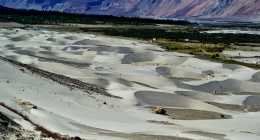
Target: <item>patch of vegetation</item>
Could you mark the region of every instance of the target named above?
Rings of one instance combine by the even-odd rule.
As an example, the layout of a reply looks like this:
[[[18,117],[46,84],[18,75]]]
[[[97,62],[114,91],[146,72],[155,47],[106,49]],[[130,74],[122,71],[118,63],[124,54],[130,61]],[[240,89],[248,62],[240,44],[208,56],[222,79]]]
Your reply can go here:
[[[162,39],[166,39],[172,41],[180,41],[182,42],[187,39],[190,41],[194,42],[198,42],[206,44],[223,44],[228,45],[232,43],[238,43],[236,42],[243,43],[249,43],[247,42],[254,43],[260,43],[260,36],[258,35],[246,34],[227,34],[219,33],[213,34],[201,33],[195,30],[191,32],[187,32],[187,30],[175,32],[166,31],[165,29],[159,28],[145,28],[147,27],[139,28],[112,28],[108,27],[110,28],[80,28],[85,32],[97,32],[105,34],[103,35],[115,36],[119,36],[135,38],[147,40],[154,38]]]
[[[178,52],[181,53],[185,53],[193,55],[201,54],[206,55],[210,55],[208,56],[215,55],[217,59],[218,58],[225,56],[220,53],[224,50],[232,49],[230,48],[232,47],[226,47],[225,45],[221,44],[207,44],[201,43],[183,42],[178,42],[166,40],[162,39],[164,40],[159,39],[159,40],[154,43],[156,43],[162,46],[168,51]]]

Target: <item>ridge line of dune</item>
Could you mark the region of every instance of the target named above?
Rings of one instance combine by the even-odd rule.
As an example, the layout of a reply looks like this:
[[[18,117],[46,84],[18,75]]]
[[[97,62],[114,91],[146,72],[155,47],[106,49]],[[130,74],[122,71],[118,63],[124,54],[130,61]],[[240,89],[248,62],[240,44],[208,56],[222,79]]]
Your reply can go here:
[[[75,89],[76,88],[81,90],[85,92],[92,91],[109,97],[120,98],[121,100],[121,97],[115,96],[110,94],[103,88],[93,84],[86,83],[76,79],[62,75],[57,74],[46,71],[29,65],[18,62],[14,60],[13,60],[0,56],[0,59],[11,64],[24,68],[31,72],[32,74],[36,74],[40,76],[44,77],[58,83],[62,85],[67,86],[71,89]]]
[[[26,54],[29,56],[36,57],[37,58],[46,60],[52,62],[59,63],[71,66],[75,66],[81,68],[88,67],[91,65],[88,63],[79,63],[70,61],[66,61],[52,58],[48,58],[34,55]]]

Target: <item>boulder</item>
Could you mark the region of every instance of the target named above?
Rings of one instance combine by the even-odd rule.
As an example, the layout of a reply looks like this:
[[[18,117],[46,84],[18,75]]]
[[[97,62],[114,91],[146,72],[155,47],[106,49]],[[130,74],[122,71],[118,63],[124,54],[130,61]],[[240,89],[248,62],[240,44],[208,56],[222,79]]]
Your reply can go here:
[[[166,113],[166,111],[162,108],[158,108],[160,107],[156,108],[155,112],[156,114],[160,114],[165,115]]]
[[[77,136],[70,138],[70,140],[81,140],[81,138]]]
[[[33,105],[32,109],[33,107],[33,109],[37,109],[37,106]]]

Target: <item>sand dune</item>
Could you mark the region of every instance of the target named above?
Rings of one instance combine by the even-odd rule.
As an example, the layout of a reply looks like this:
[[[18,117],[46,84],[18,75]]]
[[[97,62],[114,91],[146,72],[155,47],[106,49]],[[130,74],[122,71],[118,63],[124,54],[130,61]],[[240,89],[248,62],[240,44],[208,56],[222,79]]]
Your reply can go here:
[[[15,53],[25,55],[37,55],[38,53],[34,51],[26,50],[15,50],[17,51],[12,51]]]
[[[78,41],[73,44],[74,45],[107,45],[107,42],[99,41],[100,40],[95,40],[83,39],[85,40]]]
[[[10,44],[3,46],[8,50],[21,50],[21,47],[16,47],[16,45],[14,44]]]
[[[176,94],[181,95],[192,99],[208,102],[213,102],[219,100],[219,98],[217,96],[213,95],[210,93],[201,92],[195,91],[175,91]]]
[[[13,41],[25,41],[29,40],[29,37],[24,35],[20,36],[16,37],[10,39]]]
[[[209,83],[198,86],[190,87],[191,89],[200,91],[212,93],[215,92],[226,92],[239,91],[254,92],[258,92],[260,90],[260,86],[258,86],[258,83],[252,82],[242,81],[233,79],[229,79],[224,81],[219,81],[209,82]]]
[[[15,44],[7,44],[9,45],[5,45],[4,47],[9,48],[14,48],[15,46]]]
[[[258,72],[253,75],[251,80],[250,81],[254,82],[258,82],[259,84],[260,80],[260,72]]]
[[[154,106],[171,107],[175,107],[192,109],[203,110],[217,112],[222,112],[222,110],[218,108],[208,104],[195,100],[178,95],[173,94],[156,92],[148,91],[139,91],[135,93],[135,97],[136,97],[139,103],[139,105],[150,105]]]
[[[232,70],[245,69],[246,69],[248,68],[243,66],[232,64],[221,64],[224,66],[222,67],[228,69]]]
[[[130,54],[126,55],[122,61],[122,63],[131,64],[129,63],[138,62],[151,62],[157,59],[158,56],[153,53],[148,53],[150,54],[144,53],[132,53],[134,54]]]
[[[74,40],[78,40],[80,38],[73,36],[68,36],[63,38],[66,38],[64,39]]]
[[[156,70],[158,73],[159,74],[163,76],[170,77],[178,77],[189,78],[193,78],[197,79],[204,78],[205,76],[205,75],[197,73],[186,71],[181,70],[173,68],[165,67],[157,67]]]
[[[236,94],[232,92],[251,92],[258,93],[260,89],[260,72],[240,65],[223,64],[195,58],[191,55],[165,51],[157,46],[132,40],[127,40],[87,34],[79,34],[42,30],[0,29],[0,53],[3,57],[21,62],[52,73],[56,73],[62,77],[65,76],[104,88],[112,95],[122,97],[122,99],[108,97],[92,91],[82,91],[75,88],[61,85],[35,74],[30,73],[25,69],[20,69],[0,60],[0,100],[18,110],[23,110],[22,106],[14,102],[19,99],[37,105],[40,109],[29,109],[24,112],[29,118],[50,130],[71,136],[79,136],[86,139],[102,139],[109,140],[119,139],[116,134],[128,133],[152,135],[179,136],[195,139],[209,139],[213,137],[206,135],[202,136],[198,133],[182,133],[187,131],[215,133],[232,140],[243,139],[260,139],[255,133],[260,131],[258,123],[260,117],[259,112],[249,113],[239,112],[221,109],[204,102],[214,102],[218,103],[242,105],[246,98],[246,105],[260,105],[259,96],[255,94]],[[152,113],[142,106],[162,106],[163,107],[188,109],[201,114],[206,111],[217,112],[219,118],[221,113],[234,117],[229,120],[205,120],[197,121],[173,120],[167,117]],[[116,135],[100,135],[103,133],[96,130],[114,131]],[[79,124],[88,128],[83,131],[70,124]],[[166,124],[177,124],[167,126],[153,122],[169,122]],[[242,130],[253,132],[243,134]],[[251,128],[240,127],[245,125]],[[235,124],[240,124],[237,128]],[[95,134],[90,133],[95,130]]]
[[[88,50],[90,51],[104,52],[102,51],[106,52],[111,52],[122,53],[126,54],[131,53],[135,50],[134,49],[126,47],[93,47]]]
[[[183,88],[187,86],[188,85],[183,84],[177,80],[173,79],[166,78],[162,77],[150,76],[141,76],[141,79],[139,75],[122,75],[121,78],[130,81],[137,82],[148,85],[152,87],[158,88],[159,89],[163,89],[176,90],[176,87],[183,87]],[[106,76],[111,77],[118,77],[121,75],[117,74],[110,74],[98,73],[98,75]]]
[[[243,105],[252,106],[260,106],[260,96],[251,96],[247,97],[245,101],[243,101]]]
[[[41,46],[39,47],[46,50],[50,50],[49,51],[54,47],[50,46]]]
[[[64,51],[70,51],[79,50],[83,50],[81,49],[86,50],[90,48],[88,47],[82,47],[72,46],[68,46],[70,47],[65,47],[61,50]]]
[[[179,65],[183,63],[187,60],[188,60],[189,57],[177,58],[179,57],[173,57],[173,58],[161,56],[159,55],[154,54],[156,53],[150,52],[143,52],[139,53],[133,53],[125,55],[124,60],[123,58],[122,63],[127,64],[141,62],[149,62],[160,63],[164,63],[176,65]]]
[[[55,42],[58,41],[54,38],[49,38],[45,40]]]

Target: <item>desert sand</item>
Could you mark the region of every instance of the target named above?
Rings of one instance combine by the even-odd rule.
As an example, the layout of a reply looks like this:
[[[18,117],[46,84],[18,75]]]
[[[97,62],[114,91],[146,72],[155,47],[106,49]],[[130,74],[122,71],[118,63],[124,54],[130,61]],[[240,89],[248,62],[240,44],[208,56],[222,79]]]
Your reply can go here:
[[[55,132],[72,137],[77,136],[83,139],[117,140],[126,139],[184,139],[205,139],[256,140],[260,139],[260,112],[256,110],[251,112],[242,107],[245,103],[248,107],[260,105],[260,96],[254,93],[260,92],[259,71],[244,66],[218,63],[198,59],[186,54],[167,52],[156,46],[135,41],[87,34],[81,34],[41,30],[27,30],[14,28],[12,29],[0,29],[0,53],[1,57],[16,61],[45,71],[91,84],[105,90],[109,94],[102,94],[94,90],[90,90],[72,85],[74,87],[64,85],[22,67],[0,59],[0,101],[13,108],[24,113],[35,123]],[[34,126],[11,112],[0,108],[1,112],[10,116],[26,130],[32,131]],[[155,107],[167,108],[169,114],[159,115],[150,110]],[[242,109],[232,109],[237,105]],[[249,94],[232,94],[242,92]],[[225,104],[231,106],[225,108]],[[224,114],[226,118],[220,116]]]
[[[215,33],[221,33],[236,34],[249,34],[260,35],[260,32],[258,31],[250,31],[236,30],[214,30],[210,31],[205,31],[205,33],[210,33],[208,34]]]
[[[0,20],[0,28],[19,28],[26,27],[24,25],[14,22],[1,22]]]

